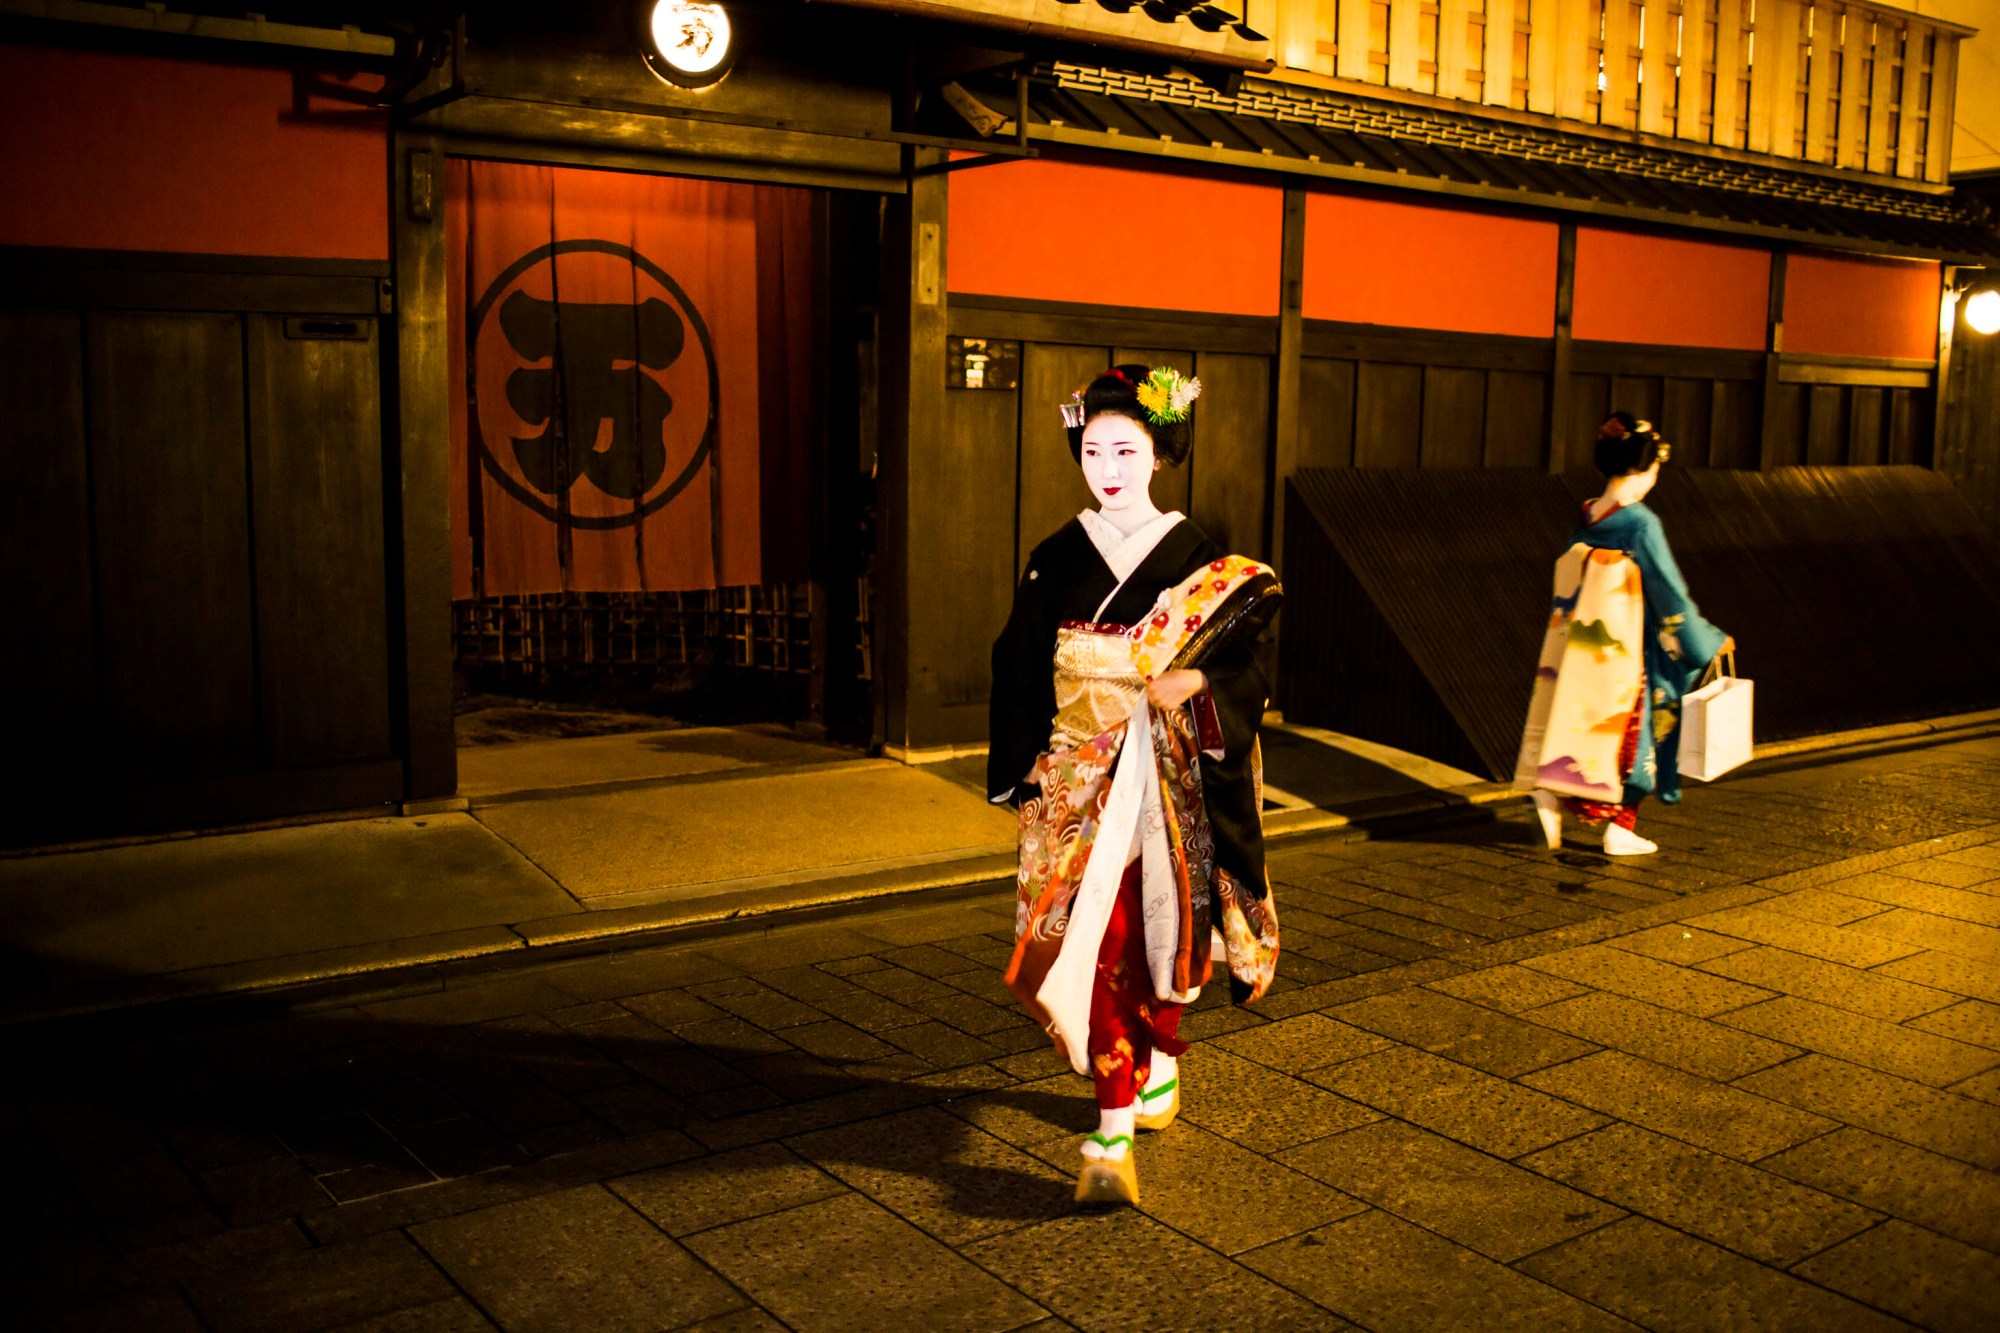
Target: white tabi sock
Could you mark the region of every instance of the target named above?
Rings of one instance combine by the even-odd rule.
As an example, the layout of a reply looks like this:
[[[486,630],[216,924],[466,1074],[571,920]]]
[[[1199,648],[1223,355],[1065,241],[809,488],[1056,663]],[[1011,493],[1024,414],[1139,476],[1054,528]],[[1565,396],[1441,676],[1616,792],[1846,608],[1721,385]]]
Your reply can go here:
[[[1085,1139],[1082,1145],[1082,1153],[1088,1159],[1095,1160],[1120,1158],[1131,1150],[1136,1118],[1135,1105],[1114,1109],[1100,1108],[1100,1120],[1097,1132]]]
[[[1158,1110],[1165,1105],[1172,1094],[1162,1091],[1177,1081],[1177,1058],[1155,1050],[1152,1055],[1152,1061],[1147,1081],[1141,1094],[1140,1105],[1149,1112]]]

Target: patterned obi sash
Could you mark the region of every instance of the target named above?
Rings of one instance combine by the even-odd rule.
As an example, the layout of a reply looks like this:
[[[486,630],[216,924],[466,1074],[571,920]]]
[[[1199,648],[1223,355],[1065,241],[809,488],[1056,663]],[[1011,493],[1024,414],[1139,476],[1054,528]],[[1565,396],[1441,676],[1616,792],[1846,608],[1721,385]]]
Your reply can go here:
[[[1073,750],[1131,718],[1148,684],[1135,662],[1129,626],[1066,621],[1059,627],[1054,662],[1057,711],[1049,744],[1050,752]]]

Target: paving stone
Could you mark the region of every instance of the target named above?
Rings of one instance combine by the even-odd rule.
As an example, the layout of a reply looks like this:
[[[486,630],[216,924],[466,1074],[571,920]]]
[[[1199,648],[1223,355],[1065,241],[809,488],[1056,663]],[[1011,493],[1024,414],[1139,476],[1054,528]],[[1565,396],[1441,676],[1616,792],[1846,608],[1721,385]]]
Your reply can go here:
[[[2000,929],[1901,907],[1843,928],[1844,932],[1860,934],[1905,948],[1910,951],[1936,950],[1985,963],[1990,968],[2000,960]]]
[[[923,1059],[938,1068],[952,1068],[993,1060],[1007,1053],[986,1041],[939,1022],[928,1021],[919,1024],[890,1029],[881,1034],[884,1040]]]
[[[683,1127],[696,1117],[694,1111],[678,1098],[649,1082],[620,1085],[591,1093],[579,1094],[578,1103],[623,1135],[638,1135],[661,1129]]]
[[[580,1001],[612,1000],[704,982],[738,974],[740,970],[696,950],[668,948],[619,951],[606,957],[545,970],[541,975],[551,985]]]
[[[1977,1000],[1968,1000],[1909,1021],[1907,1026],[1917,1030],[2000,1051],[2000,1006]]]
[[[1258,1013],[1231,1004],[1219,1004],[1191,1010],[1182,1019],[1178,1034],[1182,1039],[1191,1042],[1206,1042],[1236,1032],[1264,1026],[1265,1019]],[[1288,989],[1274,984],[1273,991],[1267,994],[1261,1008],[1281,999]]]
[[[1874,975],[1896,978],[1940,991],[1951,993],[1950,997],[1972,997],[2000,1004],[2000,968],[1990,960],[1969,958],[1943,951],[1929,951],[1898,960],[1875,971]]]
[[[1507,1013],[1516,1013],[1586,993],[1588,988],[1548,974],[1514,964],[1505,964],[1429,983],[1430,988]]]
[[[1954,1084],[1950,1090],[1964,1096],[1970,1097],[1993,1104],[2000,1105],[2000,1070],[1995,1070]]]
[[[1383,1120],[1279,1154],[1281,1162],[1505,1264],[1615,1219],[1623,1212],[1513,1165],[1400,1121]]]
[[[1940,1088],[2000,1064],[2000,1052],[1789,996],[1784,996],[1725,1015],[1718,1022]]]
[[[1220,1049],[1283,1072],[1296,1073],[1318,1068],[1390,1046],[1385,1038],[1318,1013],[1307,1013],[1224,1035],[1212,1043]]]
[[[447,987],[442,991],[363,1005],[360,1010],[369,1016],[390,1023],[430,1026],[483,1023],[494,1019],[564,1008],[574,1001],[571,996],[537,975],[522,975]],[[573,998],[605,998],[599,996]]]
[[[851,1194],[714,1229],[689,1238],[690,1248],[778,1319],[803,1333],[825,1330],[1007,1330],[1025,1324],[1044,1313],[1029,1300],[869,1199]]]
[[[1988,926],[2000,926],[2000,897],[1989,890],[1974,892],[1908,877],[1899,870],[1870,874],[1839,882],[1834,887],[1880,905],[1874,915],[1896,906]]]
[[[1870,967],[1914,952],[1921,946],[1875,936],[1858,934],[1848,928],[1829,926],[1754,906],[1746,906],[1690,917],[1686,925],[1859,968]],[[1865,918],[1858,926],[1880,918]]]
[[[1019,1008],[1011,1004],[1006,1008],[969,994],[958,993],[947,997],[916,1002],[915,1007],[927,1015],[973,1035],[982,1036],[1004,1029],[1021,1025],[1024,1021]]]
[[[1990,1107],[1978,1101],[1817,1054],[1809,1054],[1793,1062],[1740,1079],[1735,1086],[1991,1170],[2000,1169],[2000,1126]]]
[[[1058,1074],[968,1097],[957,1098],[943,1104],[941,1108],[1009,1144],[1040,1154],[1040,1145],[1054,1141],[1074,1146],[1076,1141],[1096,1128],[1097,1112],[1090,1083],[1061,1063]]]
[[[837,1062],[853,1062],[883,1058],[894,1054],[897,1048],[849,1024],[835,1020],[825,1019],[818,1022],[788,1029],[785,1033],[785,1039],[818,1059]]]
[[[668,1234],[678,1239],[699,1231],[831,1197],[846,1192],[841,1184],[779,1144],[764,1144],[707,1156],[610,1181],[607,1187]]]
[[[891,999],[857,987],[858,994],[845,997],[830,997],[817,1002],[820,1008],[830,1015],[865,1031],[878,1034],[896,1028],[909,1026],[929,1021],[922,1012]]]
[[[1378,1333],[1425,1333],[1444,1328],[1551,1330],[1629,1330],[1629,1324],[1503,1265],[1381,1211],[1371,1211],[1244,1255],[1243,1264]]]
[[[762,933],[703,944],[700,952],[741,972],[761,972],[783,967],[820,963],[878,952],[882,948],[879,939],[843,924],[777,925]]]
[[[23,1320],[14,1327],[31,1327],[41,1333],[203,1333],[204,1326],[179,1293],[172,1290],[126,1291],[97,1297],[57,1312],[29,1311],[13,1301],[10,1320]]]
[[[325,1204],[328,1198],[309,1171],[288,1154],[222,1167],[203,1173],[198,1179],[203,1191],[212,1199],[229,1225],[236,1227],[291,1216]]]
[[[1796,1266],[1802,1276],[1900,1315],[1925,1328],[1947,1333],[1969,1333],[1990,1328],[1995,1311],[2000,1311],[2000,1260],[1992,1254],[1894,1219],[1884,1225]]]
[[[1226,1254],[1235,1254],[1364,1210],[1366,1205],[1320,1182],[1182,1120],[1162,1132],[1140,1135],[1137,1148],[1143,1211],[1172,1228]],[[1079,1161],[1075,1139],[1045,1140],[1035,1151],[1059,1169],[1073,1175]],[[1255,1198],[1256,1207],[1245,1209],[1243,1200]]]
[[[454,1298],[372,1318],[344,1327],[340,1333],[485,1333],[494,1327],[473,1305],[461,1298]]]
[[[1808,1282],[1641,1217],[1633,1217],[1524,1260],[1520,1270],[1661,1333],[1733,1333],[1737,1330],[1807,1329],[1862,1333],[1904,1328],[1897,1321]]]
[[[1136,1328],[1152,1333],[1261,1333],[1270,1329],[1337,1330],[1352,1326],[1274,1283],[1248,1271],[1137,1210],[1123,1209],[1104,1215],[1078,1214],[1026,1228],[967,1248],[967,1256],[1085,1333],[1121,1333]],[[1133,1280],[1141,1273],[1157,1275],[1157,1280]]]
[[[1725,1085],[1622,1052],[1608,1051],[1525,1077],[1521,1082],[1629,1122],[1644,1126],[1744,1161],[1752,1161],[1835,1128],[1830,1120],[1742,1091],[1743,1084]]]
[[[1330,1091],[1211,1047],[1194,1047],[1180,1061],[1181,1118],[1222,1135],[1252,1151],[1268,1153],[1380,1118],[1378,1114]]]
[[[1611,938],[1605,942],[1613,947],[1641,954],[1666,962],[1684,965],[1697,964],[1754,946],[1747,941],[1673,923]]]
[[[1604,1118],[1569,1102],[1425,1052],[1397,1047],[1309,1074],[1309,1078],[1365,1106],[1415,1124],[1497,1156],[1510,1159],[1602,1125]]]
[[[247,1269],[216,1275],[188,1284],[187,1292],[198,1312],[217,1333],[231,1333],[235,1330],[283,1330],[302,1333],[335,1328],[375,1316],[447,1299],[457,1294],[448,1280],[407,1238],[394,1233],[300,1252]]]
[[[1543,1027],[1422,987],[1374,997],[1332,1011],[1335,1018],[1503,1077],[1511,1077],[1587,1054],[1597,1047]]]
[[[1832,926],[1840,926],[1889,910],[1884,903],[1836,891],[1843,880],[1822,889],[1805,889],[1783,894],[1760,902],[1758,906],[1766,910]]]
[[[659,1030],[669,1031],[690,1025],[728,1018],[728,1013],[724,1009],[686,990],[665,990],[627,996],[621,1001],[623,1008]],[[637,1033],[658,1039],[657,1034],[635,1029]]]
[[[1679,966],[1598,944],[1525,960],[1523,966],[1699,1017],[1706,1017],[1770,997],[1771,992]]]
[[[1760,1167],[1876,1210],[1919,1224],[1992,1252],[2000,1252],[2000,1175],[1860,1129],[1846,1127],[1760,1162]]]
[[[1769,991],[1794,995],[1894,1023],[1948,1006],[1958,998],[1947,992],[1901,979],[1889,973],[1915,960],[1905,959],[1876,970],[1862,970],[1774,948],[1762,947],[1712,961],[1704,969],[1764,987]]]
[[[1885,873],[1935,885],[1962,887],[1984,884],[2000,878],[2000,870],[1988,866],[1943,858],[1930,858],[1885,868]]]
[[[499,1205],[413,1227],[411,1234],[462,1289],[509,1331],[589,1329],[615,1333],[670,1327],[738,1307],[744,1300],[677,1245],[602,1187],[590,1186]]]
[[[1798,1050],[1703,1019],[1606,992],[1590,992],[1527,1012],[1526,1019],[1601,1045],[1607,1046],[1704,1077],[1726,1081],[1796,1056]]]
[[[1522,1165],[1601,1198],[1749,1256],[1783,1267],[1880,1222],[1879,1214],[1707,1150],[1630,1125],[1615,1124],[1523,1159]]]
[[[213,1235],[151,1248],[120,1258],[114,1281],[119,1285],[136,1286],[184,1282],[237,1267],[244,1267],[306,1248],[310,1238],[290,1219],[261,1222],[234,1228]],[[324,1204],[326,1196],[320,1195],[317,1203]]]
[[[828,1173],[932,1235],[954,1246],[1067,1213],[1072,1207],[1073,1169],[1059,1169],[941,1110],[927,1107],[794,1138],[789,1145]]]

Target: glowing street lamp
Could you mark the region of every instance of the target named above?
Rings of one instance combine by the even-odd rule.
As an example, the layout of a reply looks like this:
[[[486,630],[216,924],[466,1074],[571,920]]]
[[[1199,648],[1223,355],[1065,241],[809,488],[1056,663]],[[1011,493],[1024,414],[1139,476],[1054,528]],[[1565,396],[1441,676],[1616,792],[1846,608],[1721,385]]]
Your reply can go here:
[[[702,89],[722,81],[733,65],[736,53],[733,27],[724,6],[704,0],[656,0],[645,19],[645,30],[649,45],[644,54],[645,62],[660,79],[683,88]]]
[[[1990,335],[2000,331],[2000,289],[1989,287],[1974,293],[1967,298],[1964,310],[1965,320],[1970,328],[1983,335]]]

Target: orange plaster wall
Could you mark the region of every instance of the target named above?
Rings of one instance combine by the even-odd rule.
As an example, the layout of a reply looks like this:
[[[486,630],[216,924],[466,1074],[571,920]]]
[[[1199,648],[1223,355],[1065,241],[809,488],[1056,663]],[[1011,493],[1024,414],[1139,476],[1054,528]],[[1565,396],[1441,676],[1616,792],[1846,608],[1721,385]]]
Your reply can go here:
[[[1307,196],[1302,309],[1306,318],[1547,338],[1553,334],[1559,229],[1554,223],[1415,204],[1315,193]]]
[[[0,244],[371,260],[387,259],[389,250],[388,135],[386,119],[349,104],[315,104],[313,122],[293,117],[293,80],[289,71],[134,55],[58,50],[0,44],[0,233]]]
[[[1571,334],[1575,339],[1752,350],[1765,348],[1769,295],[1770,254],[1767,250],[1700,241],[1578,227]]]
[[[949,176],[947,287],[955,293],[1269,317],[1278,313],[1283,199],[1280,188],[1092,164],[1037,159],[961,170]]]
[[[1786,352],[1890,358],[1929,359],[1935,357],[1939,320],[1940,274],[1937,262],[1865,258],[1853,256],[1794,253],[1787,259],[1784,344]]]

